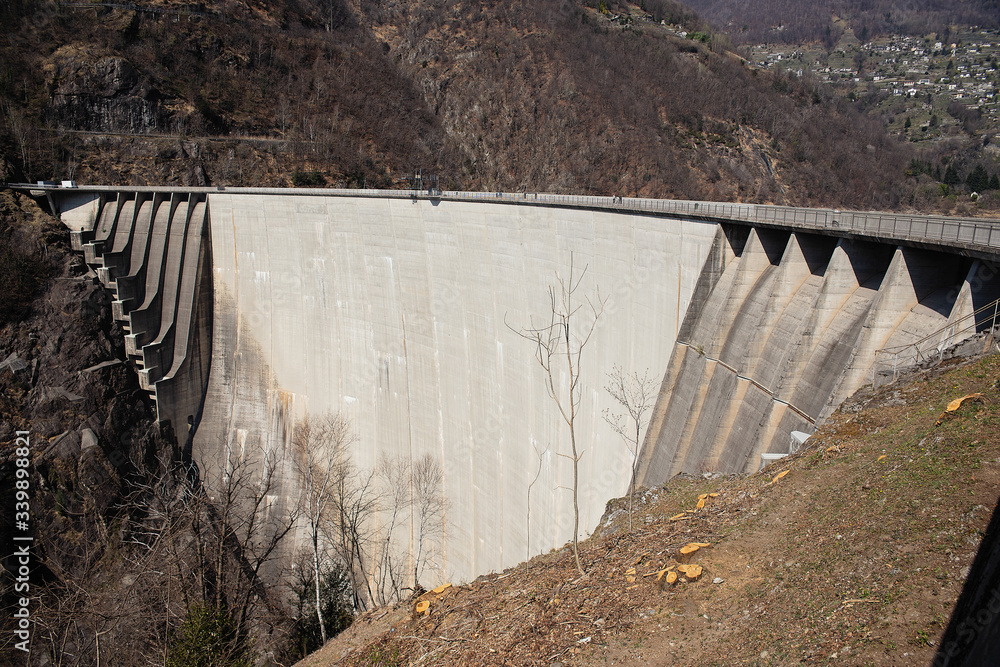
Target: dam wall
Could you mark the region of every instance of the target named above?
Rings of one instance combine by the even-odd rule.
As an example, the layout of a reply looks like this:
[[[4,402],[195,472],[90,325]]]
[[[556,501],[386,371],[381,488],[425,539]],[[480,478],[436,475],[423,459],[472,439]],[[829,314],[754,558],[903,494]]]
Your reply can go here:
[[[949,345],[976,332],[968,326],[959,334],[947,330],[949,323],[967,319],[976,306],[998,298],[996,270],[984,261],[940,251],[762,228],[727,229],[704,268],[694,300],[679,330],[677,344],[668,365],[639,460],[637,478],[639,485],[659,485],[678,473],[696,474],[709,471],[731,473],[757,470],[764,454],[789,454],[794,448],[789,435],[795,431],[808,433],[864,383],[871,382],[876,351],[905,348],[937,331],[941,345]]]
[[[893,364],[910,363],[976,332],[965,325],[969,314],[1000,296],[994,259],[1000,249],[1000,225],[990,221],[731,204],[497,193],[426,193],[229,189],[95,188],[88,190],[42,189],[71,231],[73,242],[114,296],[113,310],[126,331],[126,351],[155,402],[159,419],[197,465],[210,493],[232,462],[266,456],[277,462],[277,485],[267,499],[267,511],[276,515],[297,503],[303,491],[295,433],[306,421],[336,413],[347,419],[355,436],[347,457],[360,481],[385,462],[431,460],[443,472],[437,494],[446,504],[439,531],[414,563],[421,534],[412,513],[401,517],[392,541],[425,586],[496,571],[565,543],[572,535],[572,473],[568,430],[546,389],[534,346],[517,332],[550,323],[550,288],[573,267],[583,277],[577,296],[606,302],[581,362],[582,407],[576,425],[581,451],[581,535],[594,530],[608,500],[626,493],[633,456],[602,417],[603,410],[621,411],[605,388],[612,368],[663,378],[638,460],[638,484],[658,485],[680,472],[756,470],[763,454],[788,453],[792,431],[808,432],[877,371],[879,354],[893,349]],[[384,500],[366,528],[377,535],[390,519],[391,509]],[[590,325],[587,307],[576,315],[574,332]],[[381,491],[413,497],[412,488]]]
[[[426,583],[463,579],[516,564],[528,556],[562,545],[572,534],[572,470],[568,431],[546,389],[534,346],[511,330],[550,322],[549,286],[569,272],[571,257],[578,275],[586,268],[578,297],[608,298],[582,359],[582,408],[575,427],[584,452],[581,462],[581,526],[589,532],[601,517],[607,499],[622,494],[631,476],[631,454],[600,416],[603,409],[615,406],[604,388],[612,366],[659,374],[667,361],[703,263],[716,237],[717,225],[589,210],[417,200],[218,194],[209,198],[215,303],[212,365],[204,415],[195,440],[195,458],[202,460],[251,442],[291,454],[290,435],[304,416],[340,413],[348,418],[357,436],[351,461],[359,470],[372,470],[384,456],[415,461],[428,454],[441,464],[447,509],[445,538],[431,555]],[[526,490],[538,472],[532,491],[529,527]]]
[[[203,194],[176,192],[112,192],[100,194],[80,195],[72,192],[63,202],[63,220],[71,230],[71,246],[82,253],[100,281],[113,295],[112,313],[125,332],[126,355],[138,373],[140,386],[156,399],[158,419],[171,437],[180,441],[189,457],[194,427],[200,416],[210,371],[213,304],[207,204]]]

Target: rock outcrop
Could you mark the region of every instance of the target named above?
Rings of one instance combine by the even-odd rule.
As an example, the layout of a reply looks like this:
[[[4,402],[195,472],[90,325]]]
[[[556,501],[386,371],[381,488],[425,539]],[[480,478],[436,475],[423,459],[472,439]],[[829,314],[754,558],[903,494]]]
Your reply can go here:
[[[161,127],[164,114],[161,105],[161,96],[157,88],[126,59],[119,56],[103,56],[86,49],[65,47],[56,51],[46,69],[46,78],[52,99],[49,111],[51,121],[59,128],[97,132],[136,134],[150,133]]]

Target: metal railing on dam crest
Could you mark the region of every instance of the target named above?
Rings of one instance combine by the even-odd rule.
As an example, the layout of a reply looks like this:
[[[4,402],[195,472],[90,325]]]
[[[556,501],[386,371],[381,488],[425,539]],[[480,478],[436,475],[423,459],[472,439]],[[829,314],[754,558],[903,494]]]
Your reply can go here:
[[[806,230],[840,236],[854,235],[868,238],[963,250],[982,258],[995,258],[1000,252],[1000,219],[796,207],[776,205],[720,202],[518,192],[443,191],[432,193],[414,190],[302,188],[182,187],[152,186],[76,186],[69,188],[56,185],[9,184],[11,188],[44,193],[64,192],[74,189],[85,192],[179,192],[207,194],[222,192],[237,194],[355,197],[436,200],[585,208],[757,225]]]

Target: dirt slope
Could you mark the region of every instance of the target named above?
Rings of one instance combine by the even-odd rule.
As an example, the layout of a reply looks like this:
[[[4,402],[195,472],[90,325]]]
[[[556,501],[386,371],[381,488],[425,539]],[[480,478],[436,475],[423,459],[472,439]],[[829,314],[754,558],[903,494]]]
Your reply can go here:
[[[675,479],[664,488],[643,491],[629,533],[624,501],[613,501],[598,533],[582,544],[581,556],[589,576],[577,576],[568,548],[541,556],[519,567],[423,597],[431,602],[427,615],[415,615],[410,603],[370,613],[300,666],[444,664],[519,665],[674,664],[695,665],[850,664],[883,665],[928,664],[950,615],[1000,491],[1000,355],[961,365],[957,363],[874,393],[862,391],[833,416],[800,453],[755,475],[722,479]],[[676,565],[679,548],[692,542],[711,543],[690,558],[705,569],[697,581],[667,585],[656,573]],[[981,392],[937,424],[952,399]],[[698,496],[714,492],[702,510],[696,510]]]

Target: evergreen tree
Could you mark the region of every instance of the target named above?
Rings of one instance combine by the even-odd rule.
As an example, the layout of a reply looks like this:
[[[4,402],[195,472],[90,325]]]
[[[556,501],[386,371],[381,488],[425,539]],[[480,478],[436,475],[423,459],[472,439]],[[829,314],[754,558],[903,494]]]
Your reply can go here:
[[[176,633],[166,661],[166,667],[250,667],[254,664],[248,638],[238,631],[236,622],[227,610],[219,609],[206,605],[199,605],[190,609],[184,622]]]
[[[984,192],[989,186],[989,176],[983,166],[980,164],[975,167],[969,174],[966,180],[967,185],[971,191],[980,192]]]
[[[322,569],[320,588],[323,616],[327,637],[332,638],[350,626],[353,620],[351,581],[341,565],[335,564]],[[314,595],[311,582],[302,582],[302,586],[296,586],[295,591],[299,599],[299,609],[297,625],[297,642],[301,658],[322,647],[322,636],[315,611]]]
[[[959,184],[961,180],[953,165],[949,165],[944,175],[942,182],[950,186],[954,186]]]
[[[1000,177],[995,173],[991,178],[988,185],[987,190],[1000,190]]]

